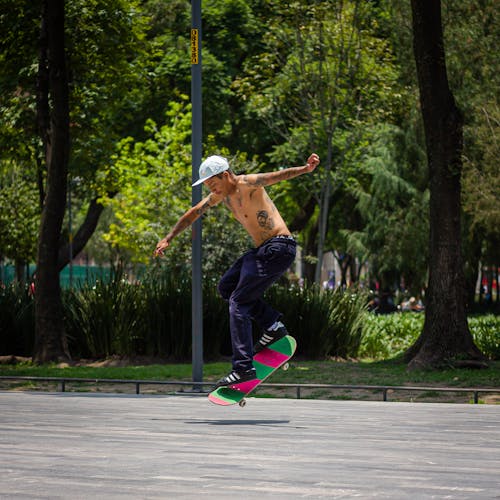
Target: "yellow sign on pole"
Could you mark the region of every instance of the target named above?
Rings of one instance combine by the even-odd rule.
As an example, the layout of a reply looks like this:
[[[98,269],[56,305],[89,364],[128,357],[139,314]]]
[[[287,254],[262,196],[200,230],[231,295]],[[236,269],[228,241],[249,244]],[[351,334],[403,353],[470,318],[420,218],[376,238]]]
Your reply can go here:
[[[191,64],[198,64],[198,29],[191,29]]]

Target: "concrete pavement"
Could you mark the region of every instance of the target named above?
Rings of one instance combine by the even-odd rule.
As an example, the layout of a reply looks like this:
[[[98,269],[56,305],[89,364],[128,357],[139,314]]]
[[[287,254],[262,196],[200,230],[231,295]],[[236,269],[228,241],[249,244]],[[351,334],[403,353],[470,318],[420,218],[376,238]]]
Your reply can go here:
[[[292,499],[296,498],[487,499],[500,498],[500,405],[479,405],[295,400],[249,398],[245,408],[214,406],[203,397],[127,395],[86,393],[0,392],[0,499],[82,499],[273,498]]]

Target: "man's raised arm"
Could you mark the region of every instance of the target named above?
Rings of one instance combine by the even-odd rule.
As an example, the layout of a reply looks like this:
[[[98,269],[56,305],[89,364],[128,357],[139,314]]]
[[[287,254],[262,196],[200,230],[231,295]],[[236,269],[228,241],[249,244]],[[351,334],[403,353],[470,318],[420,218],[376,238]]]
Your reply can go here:
[[[320,161],[319,156],[313,152],[309,157],[305,166],[287,168],[273,172],[243,175],[243,181],[250,185],[261,186],[268,186],[284,180],[290,179],[315,170]]]
[[[210,194],[197,204],[188,210],[182,215],[169,233],[163,239],[159,241],[154,252],[154,256],[162,256],[165,249],[170,245],[170,241],[192,224],[211,207],[219,203],[221,200],[217,199],[213,194]]]

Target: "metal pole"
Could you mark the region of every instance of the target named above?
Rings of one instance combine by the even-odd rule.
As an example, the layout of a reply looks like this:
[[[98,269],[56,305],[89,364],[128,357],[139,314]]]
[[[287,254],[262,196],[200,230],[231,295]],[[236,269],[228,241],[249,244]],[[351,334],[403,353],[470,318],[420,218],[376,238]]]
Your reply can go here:
[[[198,169],[202,159],[202,92],[201,88],[202,76],[201,37],[202,33],[201,24],[201,0],[192,0],[191,58],[191,74],[192,126],[192,178],[194,183],[198,178]],[[202,257],[202,230],[201,217],[192,225],[192,372],[193,382],[203,382],[203,314],[202,291],[202,271],[201,267]],[[201,200],[202,186],[198,185],[192,188],[192,202],[193,206]],[[201,390],[201,385],[193,386],[193,390]]]

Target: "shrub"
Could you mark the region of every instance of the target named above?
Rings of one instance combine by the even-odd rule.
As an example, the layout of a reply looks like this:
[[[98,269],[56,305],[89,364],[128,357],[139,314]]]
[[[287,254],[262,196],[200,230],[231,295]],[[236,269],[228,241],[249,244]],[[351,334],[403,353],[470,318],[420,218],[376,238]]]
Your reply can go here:
[[[169,357],[176,360],[186,360],[190,358],[192,341],[191,280],[189,275],[183,271],[167,272],[154,271],[147,275],[142,284],[131,284],[121,278],[108,283],[98,282],[94,287],[86,286],[79,290],[67,292],[65,300],[67,325],[71,343],[71,350],[83,356],[100,357],[113,354]],[[217,295],[213,288],[205,286],[203,301],[204,315],[204,354],[208,357],[217,357],[228,334],[227,306]]]
[[[0,355],[7,355],[14,354],[24,356],[31,356],[34,344],[34,301],[27,286],[19,285],[14,283],[4,287],[0,287]]]
[[[362,324],[366,311],[366,299],[364,294],[354,294],[338,289],[334,291],[322,291],[318,286],[298,287],[291,287],[275,286],[267,292],[266,297],[275,307],[283,313],[285,322],[288,330],[298,341],[297,354],[310,358],[323,358],[329,356],[356,357],[360,345],[362,334]]]
[[[405,351],[415,342],[423,329],[424,321],[424,314],[407,312],[387,315],[379,315],[369,314],[366,319],[361,346],[359,356],[378,360],[391,358],[397,356]],[[473,316],[468,319],[469,328],[476,344],[485,355],[491,359],[500,359],[500,317],[492,315],[485,316]]]
[[[419,335],[423,327],[424,315],[421,313],[399,313],[384,315],[376,315],[371,313],[366,316],[361,344],[359,354],[360,358],[369,358],[378,360],[387,359],[399,355],[412,345]]]
[[[104,357],[112,355],[140,355],[169,357],[176,360],[189,360],[191,355],[191,279],[186,271],[150,272],[141,284],[133,284],[119,278],[108,283],[100,282],[64,292],[63,301],[70,351],[74,357]],[[324,291],[315,286],[304,287],[276,285],[267,291],[266,298],[275,308],[283,313],[285,325],[298,342],[297,355],[313,359],[331,356],[371,358],[379,360],[397,356],[411,346],[418,337],[423,327],[424,313],[401,313],[377,316],[366,312],[366,298],[364,294],[340,291]],[[34,342],[34,302],[26,287],[11,285],[0,290],[0,354],[31,355]],[[227,303],[218,295],[215,279],[205,278],[203,291],[204,359],[214,359],[231,353]],[[490,359],[500,359],[500,316],[489,315],[469,317],[469,327],[477,345]]]
[[[229,330],[229,320],[228,303],[221,298],[217,290],[215,279],[205,279],[203,286],[203,333],[204,355],[205,359],[216,359],[223,355],[231,355],[231,342]]]
[[[144,296],[143,299],[144,309],[143,313],[146,331],[144,339],[144,354],[165,357],[171,357],[178,360],[185,360],[189,356],[191,348],[191,282],[188,276],[183,273],[163,272],[148,275],[140,289]]]
[[[70,349],[76,350],[80,355],[89,354],[93,357],[104,357],[119,353],[127,355],[135,354],[145,335],[146,330],[142,313],[142,304],[143,298],[140,287],[128,283],[120,278],[107,283],[100,281],[96,282],[95,286],[86,285],[80,289],[69,291],[64,294],[64,302],[67,333],[70,341]]]
[[[93,287],[87,286],[79,290],[66,292],[64,301],[66,312],[67,327],[71,343],[71,351],[81,356],[102,357],[114,354],[129,355],[139,354],[168,357],[178,360],[188,360],[191,354],[191,281],[187,273],[156,273],[147,276],[141,285],[132,285],[123,280],[115,280],[110,283],[97,282]],[[277,309],[283,312],[288,329],[297,339],[299,347],[298,354],[313,358],[322,358],[328,356],[356,356],[361,341],[362,319],[365,313],[365,296],[335,291],[322,291],[316,287],[303,288],[276,286],[268,291],[267,297]],[[206,279],[203,292],[204,353],[205,359],[213,359],[231,353],[228,310],[227,304],[218,294],[214,280]]]
[[[475,342],[482,352],[491,359],[500,359],[500,316],[490,314],[485,316],[473,316],[469,318],[468,323]]]

